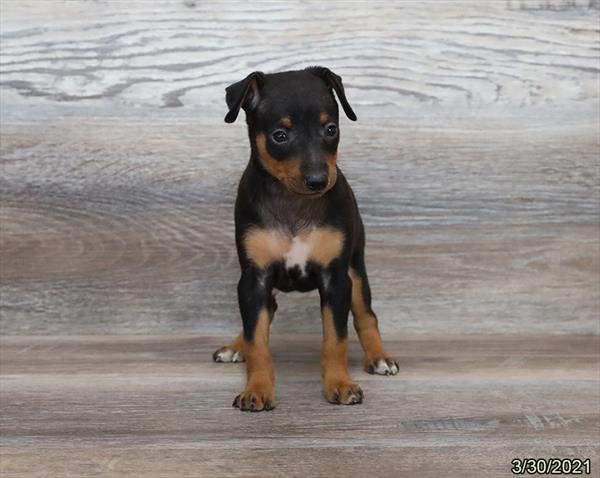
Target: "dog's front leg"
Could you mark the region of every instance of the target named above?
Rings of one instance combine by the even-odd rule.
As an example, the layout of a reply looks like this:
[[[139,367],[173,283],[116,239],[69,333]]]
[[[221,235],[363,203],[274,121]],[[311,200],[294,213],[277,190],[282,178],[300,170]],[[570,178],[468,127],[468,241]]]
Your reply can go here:
[[[362,402],[363,393],[359,386],[352,381],[347,368],[347,347],[348,317],[350,308],[352,284],[346,268],[337,265],[324,270],[321,275],[321,282],[319,289],[321,300],[321,307],[323,331],[323,343],[321,357],[321,375],[325,397],[331,403],[351,405]]]
[[[242,349],[246,361],[247,375],[247,383],[244,391],[235,398],[233,405],[245,411],[254,411],[271,410],[275,407],[274,388],[274,373],[271,354],[268,347],[270,323],[273,311],[271,294],[272,290],[271,280],[267,272],[253,268],[244,269],[238,285],[238,300],[243,323],[243,340]]]

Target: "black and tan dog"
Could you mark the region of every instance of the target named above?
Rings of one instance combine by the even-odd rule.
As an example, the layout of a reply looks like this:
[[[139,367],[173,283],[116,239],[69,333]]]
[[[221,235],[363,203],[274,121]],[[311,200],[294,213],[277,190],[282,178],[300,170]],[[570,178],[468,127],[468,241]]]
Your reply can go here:
[[[243,392],[236,397],[234,406],[251,411],[271,410],[275,405],[273,364],[268,345],[270,323],[276,309],[275,292],[319,290],[324,335],[321,358],[321,373],[325,396],[329,402],[349,405],[363,402],[363,391],[352,381],[347,369],[348,314],[351,308],[354,318],[354,325],[365,354],[365,369],[372,374],[395,375],[399,366],[384,350],[378,329],[377,319],[371,308],[371,296],[364,260],[365,232],[353,192],[336,164],[337,149],[340,138],[338,108],[333,92],[335,92],[348,118],[355,121],[356,116],[346,98],[341,78],[325,67],[309,67],[304,70],[267,74],[255,72],[226,89],[226,100],[229,111],[224,120],[230,124],[235,121],[241,108],[245,109],[251,148],[250,159],[239,185],[235,210],[236,241],[241,269],[237,295],[244,329],[233,342],[215,352],[213,357],[216,362],[247,361],[247,383]]]

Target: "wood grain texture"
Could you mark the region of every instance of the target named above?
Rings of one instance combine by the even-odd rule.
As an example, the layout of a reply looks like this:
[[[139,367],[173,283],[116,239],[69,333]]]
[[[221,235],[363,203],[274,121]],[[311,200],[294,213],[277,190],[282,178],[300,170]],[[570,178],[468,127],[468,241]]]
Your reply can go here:
[[[192,120],[130,120],[116,119],[56,119],[53,123],[5,121],[2,128],[1,239],[2,332],[7,333],[236,333],[240,323],[234,292],[239,273],[233,235],[233,202],[237,183],[248,154],[243,129],[195,124]],[[375,306],[385,332],[440,333],[450,330],[471,333],[598,333],[600,255],[598,137],[596,128],[586,124],[538,128],[527,122],[480,122],[476,131],[465,122],[441,130],[438,126],[406,124],[398,120],[393,124],[344,125],[340,163],[355,190],[367,229],[367,263],[374,292]],[[318,297],[313,293],[281,297],[274,332],[320,332]]]
[[[344,475],[405,476],[510,476],[510,459],[527,456],[592,457],[594,474],[600,465],[598,453],[600,387],[599,338],[588,336],[529,336],[407,337],[388,341],[388,350],[399,360],[400,372],[396,377],[375,377],[362,372],[358,343],[350,343],[350,371],[367,395],[362,406],[344,407],[327,404],[319,392],[319,336],[273,336],[272,345],[277,377],[278,408],[267,414],[242,413],[229,405],[244,384],[243,364],[213,364],[209,356],[227,337],[160,336],[156,337],[3,337],[0,343],[2,385],[0,389],[2,458],[0,468],[3,476],[224,476],[331,476],[332,470]]]
[[[18,109],[32,105],[66,108],[64,103],[130,113],[132,108],[144,106],[182,109],[202,117],[223,117],[223,87],[246,76],[252,70],[272,71],[299,68],[312,64],[325,64],[346,78],[347,90],[359,117],[397,117],[411,110],[420,116],[425,111],[484,111],[506,109],[513,112],[525,107],[598,108],[597,88],[600,11],[598,0],[476,1],[340,2],[333,5],[321,2],[202,2],[193,0],[149,3],[144,1],[48,2],[2,0],[2,85],[5,105]]]
[[[273,71],[323,62],[345,77],[349,97],[359,117],[358,124],[342,124],[341,164],[355,190],[367,226],[369,267],[377,310],[384,332],[599,333],[600,230],[598,52],[598,1],[546,1],[337,3],[334,8],[321,2],[151,2],[35,2],[2,0],[0,20],[0,153],[2,172],[0,183],[0,317],[3,334],[235,333],[240,323],[234,297],[237,269],[233,240],[232,207],[237,182],[248,155],[244,125],[224,126],[224,87],[255,69]],[[315,294],[284,298],[274,331],[316,332],[321,329]]]

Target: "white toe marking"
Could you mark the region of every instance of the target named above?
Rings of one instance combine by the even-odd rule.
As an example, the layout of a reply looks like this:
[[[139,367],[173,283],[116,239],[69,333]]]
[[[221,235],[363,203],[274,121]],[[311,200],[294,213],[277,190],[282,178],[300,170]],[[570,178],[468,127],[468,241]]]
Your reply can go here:
[[[383,375],[389,374],[391,372],[389,367],[385,361],[384,360],[380,360],[376,363],[375,370],[374,368],[375,373]]]
[[[219,362],[243,362],[244,360],[243,353],[240,351],[234,351],[228,348],[226,348],[218,353],[217,358]]]
[[[385,360],[379,360],[376,365],[374,369],[375,374],[386,375],[394,375],[398,373],[398,367],[394,364],[388,365]]]
[[[349,398],[348,403],[353,404],[359,403],[360,401],[359,397],[355,394],[353,392]]]
[[[218,353],[218,357],[220,361],[225,362],[230,362],[234,354],[232,350],[231,350],[227,348]]]

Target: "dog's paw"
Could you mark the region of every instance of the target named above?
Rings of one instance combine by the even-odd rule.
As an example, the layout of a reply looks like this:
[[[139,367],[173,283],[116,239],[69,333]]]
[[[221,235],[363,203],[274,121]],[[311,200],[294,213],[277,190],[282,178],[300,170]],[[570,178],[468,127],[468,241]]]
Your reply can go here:
[[[365,362],[365,369],[368,373],[372,374],[383,375],[395,375],[398,373],[399,369],[398,363],[394,360],[388,357]]]
[[[216,362],[243,362],[244,360],[243,353],[240,351],[236,351],[232,350],[225,346],[220,348],[213,353],[213,360]]]
[[[259,412],[262,411],[269,411],[275,408],[275,404],[274,393],[272,387],[257,387],[247,386],[247,388],[235,398],[232,406],[238,408],[243,411]]]
[[[232,350],[225,346],[220,348],[213,353],[213,358],[214,362],[244,362],[244,358],[243,354],[241,350],[237,351]]]
[[[338,381],[330,381],[325,383],[324,388],[324,394],[327,401],[334,404],[353,405],[362,403],[364,395],[360,387],[352,381],[344,380]]]
[[[365,369],[368,373],[372,374],[385,375],[395,375],[398,373],[399,369],[398,363],[394,360],[388,357],[372,360],[367,360],[365,365]]]

